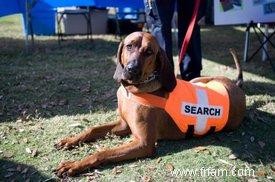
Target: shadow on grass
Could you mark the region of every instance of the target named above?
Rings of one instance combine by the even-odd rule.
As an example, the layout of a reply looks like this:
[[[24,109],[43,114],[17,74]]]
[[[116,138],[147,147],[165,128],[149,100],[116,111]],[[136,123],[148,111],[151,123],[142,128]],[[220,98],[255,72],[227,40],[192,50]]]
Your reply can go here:
[[[254,81],[256,82],[250,81],[245,81],[244,83],[244,87],[243,89],[245,90],[245,94],[249,96],[258,95],[267,95],[273,97],[275,96],[275,85],[273,85],[269,83],[260,82]]]
[[[41,173],[36,169],[32,166],[24,164],[18,163],[12,161],[1,159],[0,160],[0,181],[47,181],[51,182],[52,181],[56,181],[56,179],[48,177]]]
[[[115,69],[114,56],[116,54],[117,48],[119,42],[115,40],[108,41],[100,38],[94,39],[93,42],[84,39],[70,40],[62,42],[61,46],[58,46],[57,40],[42,40],[36,41],[36,46],[32,53],[28,55],[24,53],[24,41],[10,38],[0,38],[0,89],[0,121],[14,121],[18,119],[26,119],[26,117],[51,117],[57,115],[73,115],[85,113],[98,110],[112,110],[116,108],[115,97],[117,86],[112,78]]]

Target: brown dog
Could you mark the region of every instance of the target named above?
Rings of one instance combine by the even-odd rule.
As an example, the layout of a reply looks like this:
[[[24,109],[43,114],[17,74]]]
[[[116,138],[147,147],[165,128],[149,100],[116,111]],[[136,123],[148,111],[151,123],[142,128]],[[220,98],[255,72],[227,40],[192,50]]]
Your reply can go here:
[[[95,153],[79,161],[62,162],[55,171],[59,177],[66,175],[72,176],[88,168],[96,167],[102,163],[111,162],[115,162],[143,157],[148,157],[153,155],[155,151],[155,144],[157,140],[164,139],[180,139],[185,138],[186,134],[181,131],[169,115],[161,108],[147,106],[138,103],[132,102],[124,97],[118,96],[118,107],[119,117],[118,121],[105,125],[96,127],[92,127],[81,133],[72,137],[65,138],[55,145],[59,149],[67,149],[84,142],[89,142],[105,136],[108,132],[116,135],[123,136],[127,135],[131,133],[133,137],[131,142],[120,145],[120,146]],[[142,32],[135,32],[126,37],[124,41],[120,43],[117,55],[117,66],[114,78],[130,93],[134,94],[147,92],[161,97],[166,98],[176,85],[176,80],[173,69],[169,64],[165,54],[161,49],[152,35]],[[227,90],[230,102],[228,120],[226,125],[222,130],[228,130],[235,129],[243,119],[245,111],[245,96],[243,92],[239,87],[240,81],[236,84],[227,78],[220,76],[218,77],[203,77],[192,80],[193,83],[200,82],[206,83],[215,82],[222,83]],[[242,80],[241,70],[238,61],[233,53],[239,74],[239,81]]]

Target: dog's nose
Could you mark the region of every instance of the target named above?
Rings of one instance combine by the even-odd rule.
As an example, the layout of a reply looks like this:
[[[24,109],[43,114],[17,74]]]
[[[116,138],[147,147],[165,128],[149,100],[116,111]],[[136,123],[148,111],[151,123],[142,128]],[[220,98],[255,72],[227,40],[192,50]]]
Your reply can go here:
[[[138,66],[133,63],[129,63],[126,67],[126,69],[130,75],[137,75],[138,73]]]

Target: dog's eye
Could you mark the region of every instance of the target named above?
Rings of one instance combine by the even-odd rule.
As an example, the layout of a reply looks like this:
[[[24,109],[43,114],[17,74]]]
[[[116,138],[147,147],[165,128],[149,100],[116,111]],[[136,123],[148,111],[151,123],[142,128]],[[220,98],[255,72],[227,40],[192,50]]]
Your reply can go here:
[[[130,44],[126,45],[127,50],[130,51],[131,51],[133,46],[131,45],[133,44]]]
[[[146,50],[145,54],[147,55],[145,56],[149,56],[153,54],[153,51],[151,49],[147,49],[149,50]]]

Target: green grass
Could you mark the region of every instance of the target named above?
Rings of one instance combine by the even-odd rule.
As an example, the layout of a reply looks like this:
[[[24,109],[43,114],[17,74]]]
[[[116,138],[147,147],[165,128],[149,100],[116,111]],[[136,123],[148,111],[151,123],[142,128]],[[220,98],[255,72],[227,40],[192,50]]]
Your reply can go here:
[[[0,181],[25,181],[29,179],[33,181],[45,181],[58,180],[51,171],[63,160],[77,160],[101,148],[112,147],[130,139],[130,137],[120,138],[113,136],[107,136],[105,140],[100,140],[91,144],[86,144],[70,151],[57,151],[53,146],[56,141],[65,136],[77,133],[87,127],[105,123],[116,119],[116,90],[119,86],[111,79],[115,69],[114,60],[119,41],[112,36],[94,36],[93,42],[80,38],[69,39],[58,46],[56,37],[35,37],[35,47],[29,55],[24,52],[24,41],[18,16],[0,18],[0,177]],[[275,131],[275,73],[268,62],[262,62],[258,54],[251,62],[243,64],[244,72],[244,87],[247,97],[247,110],[245,118],[240,128],[233,132],[213,134],[199,139],[195,138],[178,141],[164,141],[158,142],[158,149],[155,157],[102,166],[98,167],[95,173],[93,168],[84,175],[67,180],[72,181],[87,181],[93,179],[97,181],[150,181],[181,181],[185,180],[208,181],[246,181],[250,180],[271,181],[275,179],[274,173],[275,163]],[[224,75],[233,79],[237,76],[233,61],[229,53],[228,49],[232,47],[237,49],[242,56],[244,37],[244,27],[204,27],[202,31],[203,63],[203,75]],[[212,176],[206,171],[222,169],[231,172],[234,165],[240,171],[249,168],[255,170],[255,176],[248,176],[220,175]],[[175,172],[183,169],[198,170],[204,170],[206,177],[199,174],[191,176],[173,175],[171,169]],[[258,44],[254,35],[252,35],[250,52],[256,49]],[[273,63],[275,61],[274,48],[271,55]],[[233,154],[238,158],[230,159]],[[38,152],[28,153],[29,150]]]

